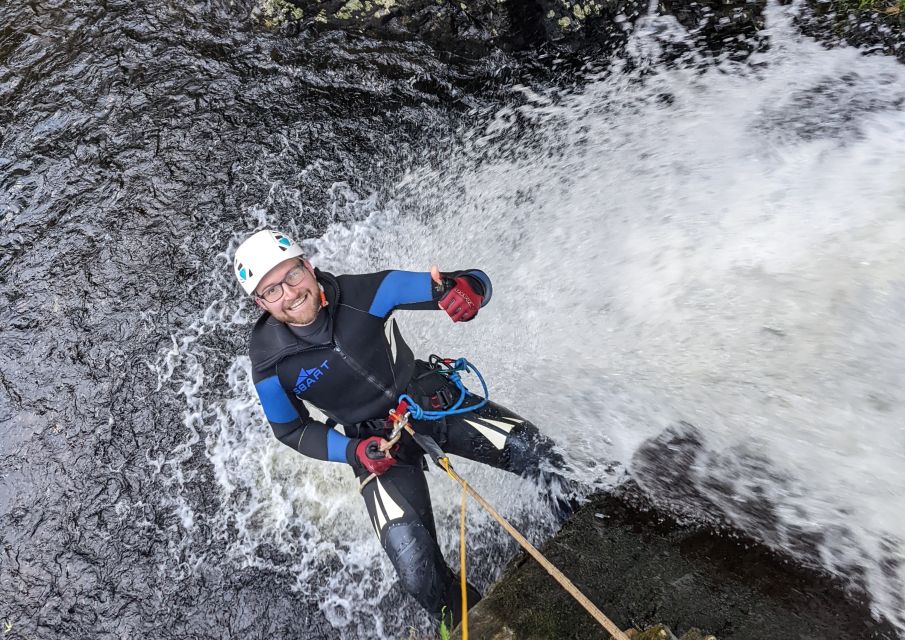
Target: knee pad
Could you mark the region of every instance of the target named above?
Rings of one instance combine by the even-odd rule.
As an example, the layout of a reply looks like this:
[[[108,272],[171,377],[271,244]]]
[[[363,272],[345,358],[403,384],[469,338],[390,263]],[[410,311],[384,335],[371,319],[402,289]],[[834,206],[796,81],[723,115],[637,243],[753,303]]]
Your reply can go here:
[[[403,589],[411,595],[434,617],[439,619],[444,607],[449,607],[448,594],[452,574],[441,554],[438,545],[424,526],[419,523],[399,523],[389,527],[385,534],[385,548],[397,572]]]
[[[513,428],[506,440],[503,453],[506,458],[508,470],[519,475],[528,476],[540,476],[542,471],[551,467],[555,469],[562,467],[562,459],[554,450],[553,441],[544,436],[531,423],[524,423]]]

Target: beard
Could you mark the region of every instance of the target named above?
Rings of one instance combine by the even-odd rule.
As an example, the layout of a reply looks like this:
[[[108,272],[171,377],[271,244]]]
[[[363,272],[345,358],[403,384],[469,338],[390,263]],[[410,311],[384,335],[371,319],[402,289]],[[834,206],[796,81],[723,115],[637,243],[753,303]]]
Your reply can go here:
[[[321,308],[320,291],[316,285],[313,289],[307,287],[291,296],[285,296],[278,309],[271,309],[271,315],[278,321],[289,324],[303,326],[311,324],[316,318]]]

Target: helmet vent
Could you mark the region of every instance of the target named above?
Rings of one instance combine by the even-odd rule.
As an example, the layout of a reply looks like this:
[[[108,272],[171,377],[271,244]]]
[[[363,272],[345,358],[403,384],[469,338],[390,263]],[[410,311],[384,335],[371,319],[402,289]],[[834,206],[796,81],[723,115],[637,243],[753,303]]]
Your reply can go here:
[[[244,282],[249,278],[253,276],[252,270],[246,268],[243,264],[237,262],[236,269],[237,273],[240,280]]]
[[[292,241],[287,237],[280,234],[274,234],[274,237],[277,241],[279,248],[283,251],[287,251],[291,247]]]

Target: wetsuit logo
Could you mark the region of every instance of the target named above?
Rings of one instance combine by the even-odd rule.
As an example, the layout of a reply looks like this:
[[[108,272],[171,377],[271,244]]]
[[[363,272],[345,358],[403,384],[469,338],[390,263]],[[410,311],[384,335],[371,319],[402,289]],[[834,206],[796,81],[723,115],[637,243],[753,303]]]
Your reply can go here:
[[[329,370],[329,366],[326,359],[319,367],[312,369],[301,368],[296,384],[293,390],[296,394],[300,394],[308,389],[324,376],[325,372]]]

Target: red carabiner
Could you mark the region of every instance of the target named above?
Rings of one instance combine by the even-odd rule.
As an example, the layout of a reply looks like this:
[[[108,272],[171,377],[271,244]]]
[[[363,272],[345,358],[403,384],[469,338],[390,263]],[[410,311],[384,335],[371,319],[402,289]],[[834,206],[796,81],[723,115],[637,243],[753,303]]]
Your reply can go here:
[[[408,403],[404,399],[400,401],[395,410],[391,410],[390,415],[394,421],[400,420],[404,417],[408,410]]]

